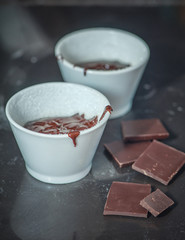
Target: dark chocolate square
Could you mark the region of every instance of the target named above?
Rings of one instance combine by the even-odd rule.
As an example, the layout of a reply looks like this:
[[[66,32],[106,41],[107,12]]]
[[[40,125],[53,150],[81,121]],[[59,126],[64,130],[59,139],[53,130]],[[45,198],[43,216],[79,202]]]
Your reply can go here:
[[[167,145],[156,140],[154,140],[144,152],[140,156],[135,162],[132,166],[133,169],[162,183],[166,186],[171,180],[183,166],[185,162],[185,153]]]
[[[122,134],[125,142],[126,141],[143,141],[157,139],[164,139],[168,137],[169,135],[168,131],[165,128],[162,123],[159,119],[155,118],[156,119],[144,119],[134,120],[124,121],[121,123],[122,127]]]
[[[161,190],[157,189],[157,190],[153,192],[147,196],[142,200],[141,199],[140,205],[148,210],[152,215],[156,217],[157,216],[168,208],[174,204],[174,203],[168,196],[164,194]]]
[[[143,152],[150,144],[151,143],[150,141],[146,141],[135,143],[125,143],[122,141],[115,141],[110,143],[104,144],[105,147],[112,156],[113,158],[118,164],[120,168],[128,165],[133,163]]]
[[[144,198],[151,193],[151,185],[149,184],[127,183],[129,182],[113,182],[111,186],[108,194],[106,203],[105,205],[103,214],[106,215],[117,215],[128,216],[139,217],[143,217],[147,218],[147,215],[148,211],[140,205],[140,201]]]

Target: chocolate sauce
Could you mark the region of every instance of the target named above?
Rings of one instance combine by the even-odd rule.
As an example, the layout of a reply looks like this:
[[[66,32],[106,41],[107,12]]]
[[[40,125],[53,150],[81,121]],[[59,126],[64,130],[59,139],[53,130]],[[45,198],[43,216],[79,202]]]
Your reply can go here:
[[[128,67],[132,65],[126,63],[122,63],[117,61],[112,62],[108,61],[95,61],[97,62],[92,62],[78,63],[74,65],[74,67],[76,66],[80,67],[84,69],[84,76],[86,76],[87,72],[87,70],[92,69],[90,70],[94,70],[109,71],[123,69]]]
[[[103,112],[102,116],[101,116],[99,121],[101,121],[105,115],[107,111],[108,113],[109,111],[110,115],[113,110],[111,106],[109,105],[108,104],[105,108],[104,112]]]
[[[64,57],[61,55],[57,55],[56,57],[58,61],[63,61]]]
[[[75,147],[76,147],[76,138],[80,135],[80,131],[82,131],[86,129],[88,129],[96,125],[98,121],[98,117],[96,116],[90,119],[85,119],[85,118],[84,114],[80,115],[79,114],[75,114],[75,115],[69,117],[65,117],[45,118],[39,119],[32,121],[28,122],[23,126],[28,129],[39,133],[56,135],[61,134],[68,134],[68,135],[72,140]],[[113,108],[109,105],[107,105],[99,121],[101,121],[108,110],[110,114]]]
[[[72,140],[75,147],[76,147],[76,138],[80,135],[80,131],[72,131],[74,132],[69,132],[68,135]]]
[[[26,123],[24,127],[28,129],[39,133],[56,135],[57,134],[68,134],[68,135],[73,141],[75,147],[76,145],[76,139],[79,135],[81,131],[92,127],[96,125],[98,120],[98,117],[96,116],[90,119],[85,119],[84,114],[80,115],[76,114],[70,117],[66,117],[46,118],[40,119]]]

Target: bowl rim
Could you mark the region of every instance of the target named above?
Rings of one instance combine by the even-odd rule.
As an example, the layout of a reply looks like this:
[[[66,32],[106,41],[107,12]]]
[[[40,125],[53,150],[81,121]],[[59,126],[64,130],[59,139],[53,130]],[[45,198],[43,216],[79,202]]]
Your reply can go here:
[[[32,85],[21,90],[17,92],[9,98],[9,99],[6,104],[5,109],[6,116],[10,124],[10,126],[12,125],[21,131],[27,134],[38,137],[44,138],[57,139],[68,138],[68,134],[46,134],[40,133],[27,129],[23,126],[16,122],[12,117],[9,111],[9,108],[11,103],[14,99],[14,98],[22,93],[27,91],[32,88],[34,88],[45,85],[49,85],[56,84],[60,85],[77,86],[84,89],[85,90],[86,89],[96,93],[97,94],[106,99],[107,103],[108,104],[104,106],[110,105],[110,104],[109,100],[100,92],[95,89],[92,88],[81,84],[64,82],[44,82],[46,83],[41,83]],[[110,116],[110,115],[109,111],[108,114],[106,114],[100,122],[98,118],[98,121],[96,125],[90,128],[80,131],[80,135],[79,136],[87,134],[99,128],[107,122]]]
[[[56,42],[54,50],[55,52],[55,58],[56,56],[58,62],[62,63],[63,65],[72,69],[72,70],[81,72],[84,71],[84,68],[77,66],[74,67],[74,63],[71,62],[64,58],[59,58],[57,57],[61,55],[60,50],[59,52],[60,47],[66,39],[77,34],[87,32],[99,31],[116,32],[125,34],[130,36],[140,41],[140,43],[142,43],[146,50],[146,52],[145,56],[142,60],[142,61],[136,64],[132,65],[127,68],[114,70],[109,71],[90,69],[86,70],[89,71],[87,72],[93,75],[113,75],[117,73],[130,72],[134,70],[139,68],[145,64],[146,64],[149,59],[150,55],[150,49],[148,45],[142,38],[135,34],[125,30],[116,28],[106,27],[97,27],[93,28],[87,28],[74,31],[67,34],[62,37]]]

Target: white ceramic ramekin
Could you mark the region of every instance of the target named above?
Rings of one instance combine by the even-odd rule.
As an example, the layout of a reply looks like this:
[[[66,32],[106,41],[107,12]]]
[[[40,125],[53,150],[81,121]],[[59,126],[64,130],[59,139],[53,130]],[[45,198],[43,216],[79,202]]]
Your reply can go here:
[[[97,123],[94,127],[81,131],[76,140],[77,145],[75,148],[72,141],[67,134],[61,135],[51,135],[34,132],[23,127],[26,122],[41,118],[48,117],[59,117],[71,116],[77,113],[82,114],[84,113],[87,119],[97,115],[99,119],[104,111],[105,106],[109,105],[109,102],[105,96],[99,92],[86,86],[75,84],[58,82],[35,85],[22,90],[11,97],[6,106],[6,114],[17,142],[24,159],[27,170],[32,176],[44,182],[53,183],[67,183],[76,181],[82,178],[88,174],[91,168],[92,160],[101,137],[110,114],[106,113],[103,119]]]
[[[134,96],[146,65],[150,54],[148,45],[139,37],[131,33],[122,30],[110,28],[93,28],[91,29],[85,29],[73,32],[62,37],[57,43],[55,47],[55,54],[58,60],[59,67],[61,71],[64,81],[83,84],[94,88],[103,93],[109,100],[114,110],[111,116],[111,118],[119,117],[127,113],[131,109]],[[93,61],[97,61],[99,60],[118,61],[131,64],[131,66],[124,69],[108,71],[88,70],[86,75],[84,75],[84,69],[80,67],[75,66],[77,63]]]

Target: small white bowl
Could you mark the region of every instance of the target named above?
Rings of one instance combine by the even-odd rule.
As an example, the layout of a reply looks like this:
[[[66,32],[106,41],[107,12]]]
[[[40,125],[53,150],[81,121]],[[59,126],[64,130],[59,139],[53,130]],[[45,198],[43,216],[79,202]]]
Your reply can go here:
[[[109,100],[113,109],[113,112],[111,118],[119,117],[125,114],[131,109],[134,96],[147,63],[150,55],[149,48],[143,40],[134,34],[121,30],[109,28],[93,28],[91,29],[87,29],[76,31],[65,36],[58,41],[55,47],[55,55],[58,60],[59,67],[61,71],[64,81],[87,85],[96,89],[104,94]],[[131,64],[131,66],[123,69],[107,71],[97,70],[87,70],[87,74],[84,76],[84,69],[74,65],[83,62],[99,61],[97,60],[118,61]]]
[[[100,119],[105,107],[110,104],[106,97],[102,94],[95,90],[86,86],[68,83],[57,82],[55,83],[47,83],[35,85],[22,90],[11,97],[6,106],[6,114],[15,137],[21,152],[25,161],[26,168],[31,175],[41,181],[51,183],[67,183],[79,180],[87,175],[91,168],[92,160],[108,119],[110,114],[106,113],[103,119],[97,123],[94,127],[81,131],[76,140],[77,145],[75,148],[72,141],[67,134],[57,135],[53,135],[38,133],[27,129],[23,127],[27,122],[41,118],[50,117],[60,117],[71,116],[77,113],[82,114],[84,113],[86,120],[96,115]]]

